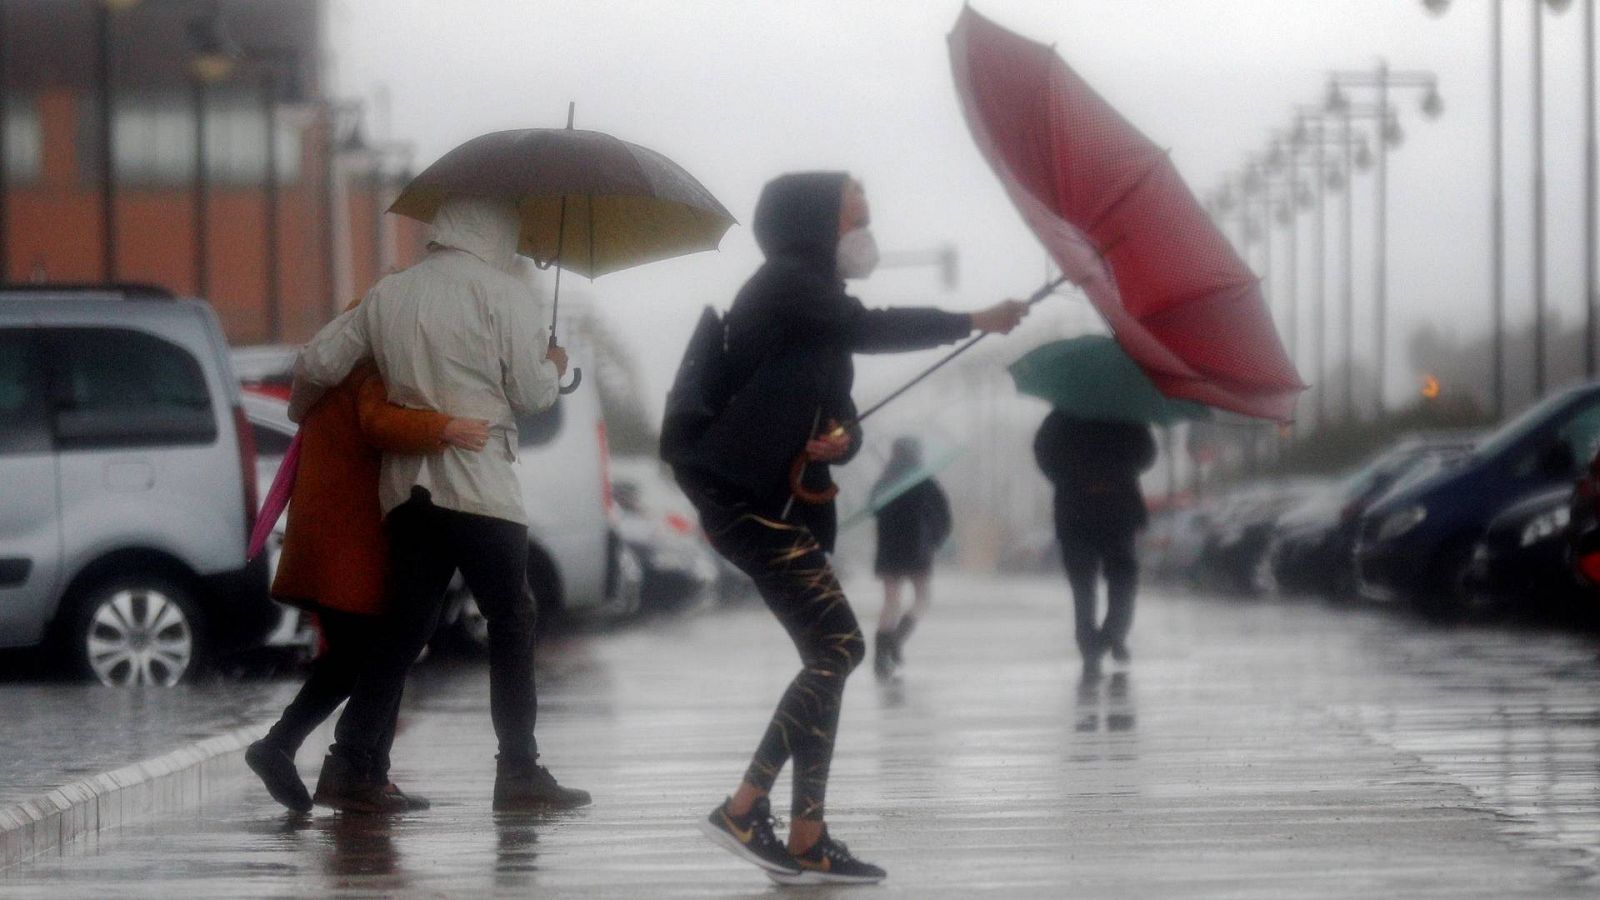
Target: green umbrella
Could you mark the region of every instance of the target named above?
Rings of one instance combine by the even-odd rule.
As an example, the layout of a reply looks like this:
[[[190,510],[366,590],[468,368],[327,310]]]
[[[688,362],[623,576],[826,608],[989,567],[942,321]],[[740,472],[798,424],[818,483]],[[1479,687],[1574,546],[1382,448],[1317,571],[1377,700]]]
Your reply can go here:
[[[922,482],[933,477],[950,465],[964,453],[964,447],[950,446],[925,454],[922,463],[879,490],[873,491],[864,505],[843,517],[838,525],[841,531],[870,519],[880,510]]]
[[[1139,367],[1109,336],[1091,335],[1055,341],[1034,349],[1008,367],[1019,392],[1046,400],[1056,408],[1074,416],[1096,420],[1126,421],[1143,424],[1168,424],[1180,420],[1202,420],[1211,418],[1210,408],[1195,403],[1171,399],[1161,393]]]

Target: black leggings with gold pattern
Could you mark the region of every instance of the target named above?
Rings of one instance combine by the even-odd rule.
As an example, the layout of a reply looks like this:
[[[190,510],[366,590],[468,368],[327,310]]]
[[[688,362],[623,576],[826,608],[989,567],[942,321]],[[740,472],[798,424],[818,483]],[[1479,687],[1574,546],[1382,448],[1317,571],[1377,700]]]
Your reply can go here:
[[[825,794],[846,678],[865,656],[864,637],[824,551],[808,527],[755,512],[752,507],[719,491],[684,486],[700,512],[706,532],[715,549],[752,578],[762,598],[787,631],[799,651],[802,667],[786,690],[746,772],[745,781],[767,793],[784,765],[794,758],[792,816],[797,819],[822,820]]]

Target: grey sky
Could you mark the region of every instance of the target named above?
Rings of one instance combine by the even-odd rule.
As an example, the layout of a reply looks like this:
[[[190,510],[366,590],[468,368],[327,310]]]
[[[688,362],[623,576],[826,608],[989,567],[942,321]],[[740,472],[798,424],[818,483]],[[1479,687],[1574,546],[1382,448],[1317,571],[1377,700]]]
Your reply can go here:
[[[858,286],[868,303],[932,302],[966,309],[1031,290],[1042,278],[1045,258],[971,143],[951,88],[945,40],[961,4],[926,0],[722,0],[539,2],[524,0],[335,0],[330,37],[339,92],[367,97],[382,83],[392,96],[392,137],[416,142],[420,166],[476,133],[503,128],[562,125],[568,99],[577,101],[578,123],[653,147],[685,165],[747,223],[761,183],[782,170],[848,168],[867,184],[879,243],[890,251],[954,242],[962,254],[959,290],[942,295],[933,271],[886,272]],[[984,14],[1036,39],[1055,42],[1064,58],[1128,118],[1171,152],[1195,191],[1204,193],[1287,123],[1292,105],[1319,100],[1328,69],[1367,68],[1384,55],[1394,68],[1429,68],[1439,73],[1446,114],[1430,123],[1417,112],[1418,95],[1398,95],[1407,141],[1390,157],[1391,397],[1410,392],[1401,352],[1410,325],[1429,319],[1463,331],[1485,327],[1488,291],[1488,3],[1498,0],[1456,0],[1448,15],[1437,19],[1412,0],[991,0],[975,4]],[[591,288],[663,392],[700,304],[725,305],[760,260],[747,226],[731,229],[720,253],[702,254],[601,278]],[[1551,307],[1573,320],[1581,311],[1581,20],[1576,9],[1546,22]],[[1515,321],[1529,316],[1529,2],[1506,3],[1508,299]],[[1370,349],[1370,179],[1362,178],[1357,195],[1357,348]],[[857,396],[869,400],[911,361],[867,365]],[[1080,311],[1057,309],[1053,319],[1088,320]]]

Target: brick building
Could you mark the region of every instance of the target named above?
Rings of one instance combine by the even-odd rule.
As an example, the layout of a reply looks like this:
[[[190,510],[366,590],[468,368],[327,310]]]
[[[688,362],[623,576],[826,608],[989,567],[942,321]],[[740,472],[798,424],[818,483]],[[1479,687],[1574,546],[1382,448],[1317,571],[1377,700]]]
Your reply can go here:
[[[0,277],[15,281],[141,281],[211,300],[232,343],[300,342],[389,268],[407,265],[420,253],[426,227],[381,212],[405,178],[410,161],[366,144],[362,106],[325,95],[324,5],[318,0],[0,0],[3,178],[0,182]],[[110,118],[113,240],[107,253],[102,138]],[[194,64],[205,53],[221,59],[201,82]],[[109,75],[110,115],[101,109],[99,85]]]

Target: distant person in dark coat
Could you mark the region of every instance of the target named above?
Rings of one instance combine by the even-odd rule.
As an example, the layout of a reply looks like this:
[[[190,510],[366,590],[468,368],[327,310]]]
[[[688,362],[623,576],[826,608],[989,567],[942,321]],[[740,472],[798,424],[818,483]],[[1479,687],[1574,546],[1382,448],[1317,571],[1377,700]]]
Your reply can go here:
[[[947,496],[931,476],[909,487],[876,511],[877,543],[874,572],[884,584],[884,601],[879,619],[874,656],[874,672],[881,678],[890,677],[903,662],[902,648],[931,602],[931,572],[934,555],[950,534],[952,522]],[[915,437],[900,437],[894,442],[891,457],[872,492],[874,499],[899,488],[922,464],[921,444]],[[901,611],[901,588],[904,581],[911,581],[915,601],[910,611]]]
[[[720,845],[784,882],[878,881],[884,870],[863,862],[830,837],[824,822],[824,801],[845,679],[865,656],[865,639],[828,559],[837,528],[833,502],[806,503],[791,490],[792,464],[804,459],[803,491],[816,493],[831,486],[830,465],[847,461],[859,446],[859,428],[839,428],[855,421],[852,354],[924,349],[961,339],[974,330],[1010,332],[1026,313],[1026,304],[1012,299],[970,315],[925,308],[870,309],[845,291],[845,278],[866,278],[878,260],[863,187],[843,172],[807,172],[781,176],[766,185],[756,207],[752,231],[767,260],[740,290],[719,331],[715,315],[703,316],[667,402],[661,453],[697,510],[712,546],[752,578],[763,599],[796,644],[802,665],[781,700],[734,794],[710,813],[701,828]],[[787,849],[774,836],[768,795],[779,773],[792,760],[794,784]],[[756,675],[727,671],[729,688],[752,686]],[[723,661],[710,657],[692,663],[715,670]]]
[[[1082,419],[1057,410],[1048,414],[1035,438],[1034,451],[1039,466],[1055,487],[1054,519],[1063,560],[1074,599],[1077,641],[1086,678],[1099,676],[1102,655],[1108,651],[1119,664],[1130,660],[1126,642],[1132,621],[1138,569],[1134,543],[1137,532],[1147,523],[1148,515],[1139,485],[1139,475],[1154,463],[1157,448],[1147,425]],[[1103,571],[1107,586],[1107,610],[1104,622],[1096,626],[1097,580]]]

